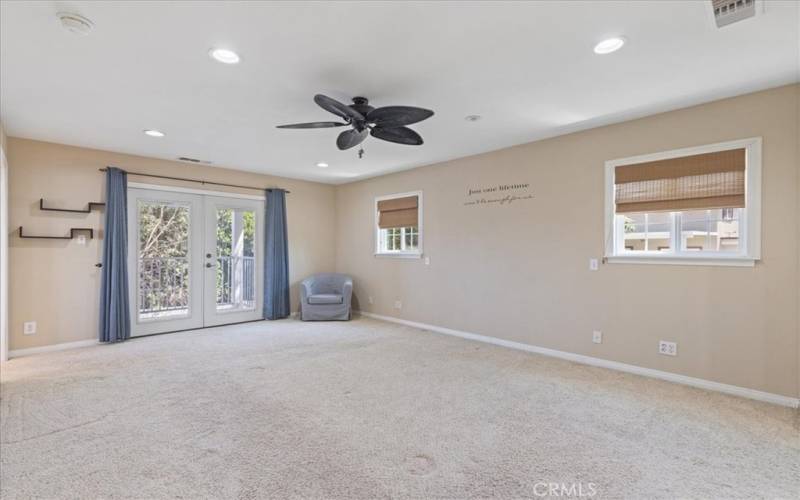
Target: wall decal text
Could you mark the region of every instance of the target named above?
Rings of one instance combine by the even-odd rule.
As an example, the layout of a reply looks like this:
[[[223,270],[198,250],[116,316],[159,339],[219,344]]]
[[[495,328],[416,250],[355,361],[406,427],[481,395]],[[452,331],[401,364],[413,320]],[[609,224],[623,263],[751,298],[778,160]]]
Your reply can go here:
[[[465,206],[490,205],[509,205],[517,201],[533,199],[533,193],[529,193],[530,188],[530,184],[526,183],[516,183],[514,184],[500,184],[491,186],[479,187],[470,187],[467,191],[467,199],[464,203]]]

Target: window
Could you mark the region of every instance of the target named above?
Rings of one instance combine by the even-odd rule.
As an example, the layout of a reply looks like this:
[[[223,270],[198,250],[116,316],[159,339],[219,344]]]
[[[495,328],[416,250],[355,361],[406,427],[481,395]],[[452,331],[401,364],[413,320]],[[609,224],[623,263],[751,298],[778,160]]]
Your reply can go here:
[[[422,253],[422,192],[417,192],[378,197],[375,201],[376,236],[376,255],[419,258]]]
[[[606,258],[610,262],[735,265],[751,265],[760,258],[760,138],[756,138],[606,162]]]

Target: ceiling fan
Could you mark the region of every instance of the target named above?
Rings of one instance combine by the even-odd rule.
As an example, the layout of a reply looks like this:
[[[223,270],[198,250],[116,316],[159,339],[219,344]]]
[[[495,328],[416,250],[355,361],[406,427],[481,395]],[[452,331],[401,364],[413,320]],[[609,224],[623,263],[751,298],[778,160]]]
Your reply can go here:
[[[423,145],[423,139],[418,133],[405,126],[427,119],[435,113],[428,109],[406,106],[390,106],[375,108],[369,105],[367,97],[353,97],[353,104],[347,105],[325,95],[317,94],[313,100],[323,109],[340,117],[345,122],[331,121],[281,125],[276,128],[295,129],[310,129],[339,127],[348,125],[352,128],[340,133],[337,139],[337,145],[340,150],[346,150],[358,145],[365,140],[368,135],[387,141],[407,145]]]

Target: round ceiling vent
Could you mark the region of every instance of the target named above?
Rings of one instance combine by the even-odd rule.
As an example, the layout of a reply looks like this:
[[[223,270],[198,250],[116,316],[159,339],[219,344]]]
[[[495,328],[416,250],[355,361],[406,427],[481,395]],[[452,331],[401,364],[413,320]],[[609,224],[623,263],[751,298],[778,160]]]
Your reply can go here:
[[[58,12],[57,16],[61,23],[64,29],[74,34],[81,35],[87,35],[92,29],[94,25],[90,20],[78,14],[66,12]]]

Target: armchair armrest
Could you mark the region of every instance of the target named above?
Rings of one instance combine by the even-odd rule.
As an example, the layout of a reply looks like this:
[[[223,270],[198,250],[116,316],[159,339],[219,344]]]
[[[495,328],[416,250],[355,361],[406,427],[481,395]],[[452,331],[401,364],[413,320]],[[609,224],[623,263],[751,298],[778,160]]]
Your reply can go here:
[[[313,294],[311,284],[307,279],[301,282],[300,290],[301,296],[301,303],[306,304],[309,296]]]
[[[351,279],[348,279],[344,281],[342,289],[342,294],[344,303],[349,305],[351,302],[352,293],[353,289],[353,283]]]

